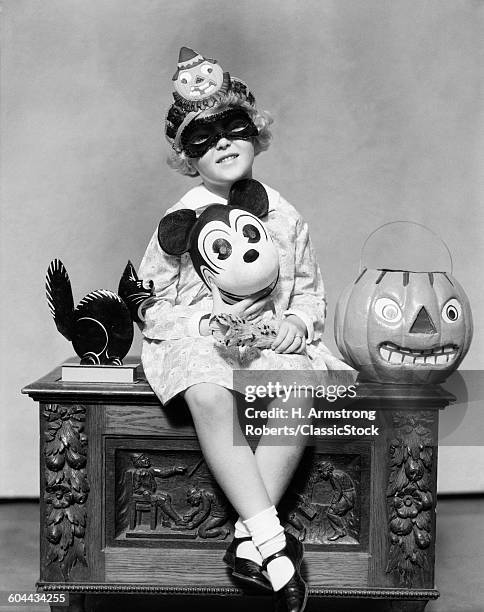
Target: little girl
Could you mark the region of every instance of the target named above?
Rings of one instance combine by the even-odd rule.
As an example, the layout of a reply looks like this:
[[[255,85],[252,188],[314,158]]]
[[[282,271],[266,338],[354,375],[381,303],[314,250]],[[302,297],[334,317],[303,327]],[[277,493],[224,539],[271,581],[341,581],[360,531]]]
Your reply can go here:
[[[280,275],[275,289],[264,299],[247,298],[232,305],[224,304],[215,285],[209,290],[198,277],[187,254],[179,256],[169,255],[160,248],[156,231],[147,249],[139,271],[140,278],[155,281],[156,300],[145,311],[142,359],[146,377],[163,404],[177,395],[182,394],[191,413],[203,455],[213,475],[239,516],[235,526],[235,536],[224,557],[235,577],[274,591],[276,611],[301,612],[306,604],[307,588],[299,572],[303,553],[302,544],[281,527],[276,508],[297,466],[304,448],[304,438],[282,446],[271,445],[262,437],[254,454],[249,445],[234,445],[233,401],[235,396],[233,374],[236,369],[309,371],[349,369],[331,354],[321,341],[326,305],[320,271],[313,252],[307,226],[295,209],[274,190],[265,185],[270,210],[263,221],[279,253]],[[257,110],[255,100],[245,83],[223,71],[217,62],[183,46],[180,52],[177,71],[174,76],[174,102],[167,114],[165,130],[171,148],[169,165],[183,174],[200,177],[201,183],[189,190],[167,213],[187,208],[200,214],[209,203],[226,204],[231,185],[240,179],[251,178],[254,157],[268,148],[271,138],[269,126],[272,121],[267,113]],[[237,347],[221,350],[212,339],[213,316],[222,312],[256,321],[270,310],[281,324],[270,349],[256,349],[252,360],[243,359]],[[310,399],[298,398],[298,406],[308,409]],[[277,425],[277,421],[269,419],[268,426]]]

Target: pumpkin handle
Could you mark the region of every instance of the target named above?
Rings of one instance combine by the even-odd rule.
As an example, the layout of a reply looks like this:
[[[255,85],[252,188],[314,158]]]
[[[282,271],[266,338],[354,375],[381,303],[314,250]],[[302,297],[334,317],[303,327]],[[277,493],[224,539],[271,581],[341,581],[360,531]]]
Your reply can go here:
[[[451,252],[447,244],[441,236],[424,224],[413,221],[399,220],[384,223],[371,232],[366,239],[362,246],[360,255],[359,268],[359,275],[363,271],[363,267],[364,253],[366,247],[371,238],[378,232],[387,226],[394,225],[399,223],[410,224],[416,225],[423,228],[440,240],[444,246],[446,250],[449,257],[450,265],[450,274],[453,275],[453,261]]]

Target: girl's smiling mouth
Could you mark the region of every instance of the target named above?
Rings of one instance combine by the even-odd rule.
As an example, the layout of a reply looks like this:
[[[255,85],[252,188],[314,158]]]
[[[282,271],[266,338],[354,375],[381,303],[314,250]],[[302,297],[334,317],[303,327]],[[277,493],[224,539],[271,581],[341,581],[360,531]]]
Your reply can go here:
[[[237,153],[231,153],[226,155],[225,155],[216,161],[217,164],[226,163],[232,161],[238,157],[240,155]]]

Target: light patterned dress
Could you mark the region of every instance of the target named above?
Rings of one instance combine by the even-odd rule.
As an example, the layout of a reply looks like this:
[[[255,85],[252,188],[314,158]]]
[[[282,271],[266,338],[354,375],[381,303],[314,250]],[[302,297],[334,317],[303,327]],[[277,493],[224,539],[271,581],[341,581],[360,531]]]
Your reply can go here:
[[[139,270],[139,277],[145,281],[154,280],[156,301],[146,309],[143,333],[142,361],[147,379],[160,400],[164,403],[194,384],[205,382],[215,383],[230,389],[234,389],[233,370],[274,370],[297,371],[307,379],[298,380],[299,384],[317,384],[317,372],[330,370],[352,372],[351,368],[331,354],[321,339],[323,331],[326,308],[322,278],[311,244],[307,225],[295,209],[276,191],[265,185],[269,201],[269,213],[263,220],[279,254],[280,266],[279,280],[271,295],[273,317],[282,319],[288,314],[297,314],[308,327],[306,354],[280,354],[268,349],[247,349],[236,347],[227,348],[218,344],[211,336],[201,336],[199,330],[200,319],[212,311],[211,293],[194,270],[188,252],[179,257],[166,254],[159,246],[156,230],[147,248]],[[227,204],[226,200],[207,190],[202,184],[191,190],[165,214],[184,208],[192,209],[199,213],[208,205],[214,203]]]

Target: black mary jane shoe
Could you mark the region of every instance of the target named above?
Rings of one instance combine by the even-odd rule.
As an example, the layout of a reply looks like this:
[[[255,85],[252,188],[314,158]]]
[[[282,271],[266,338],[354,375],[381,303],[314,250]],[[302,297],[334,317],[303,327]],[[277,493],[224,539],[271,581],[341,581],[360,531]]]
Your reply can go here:
[[[286,544],[285,548],[264,560],[262,567],[262,571],[266,571],[267,564],[277,558],[285,556],[289,558],[294,566],[295,570],[293,575],[287,584],[274,593],[275,612],[303,612],[306,605],[308,593],[307,585],[300,574],[300,568],[302,561],[304,550],[302,543],[289,533],[286,533]]]
[[[300,575],[297,569],[295,573],[288,583],[281,589],[275,593],[274,598],[275,604],[274,608],[275,612],[303,612],[306,605],[308,593],[307,585]]]
[[[245,541],[251,540],[251,537],[246,537],[242,538],[234,538],[225,553],[223,560],[228,566],[232,568],[232,577],[243,581],[250,585],[259,587],[265,590],[272,590],[271,584],[262,573],[261,567],[254,561],[236,556],[236,551],[239,544]]]

